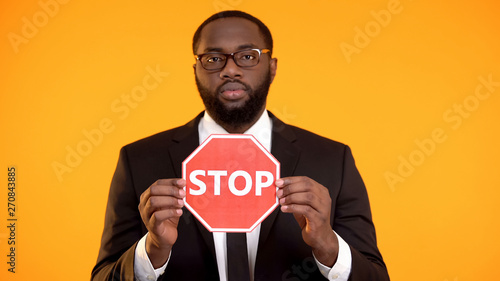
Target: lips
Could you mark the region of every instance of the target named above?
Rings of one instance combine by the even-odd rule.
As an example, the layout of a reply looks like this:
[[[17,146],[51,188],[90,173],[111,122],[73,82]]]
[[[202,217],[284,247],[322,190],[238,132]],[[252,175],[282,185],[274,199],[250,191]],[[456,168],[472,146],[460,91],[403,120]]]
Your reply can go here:
[[[228,82],[220,87],[220,91],[219,91],[223,98],[229,100],[237,100],[245,96],[247,88],[246,86],[241,83],[237,82]]]

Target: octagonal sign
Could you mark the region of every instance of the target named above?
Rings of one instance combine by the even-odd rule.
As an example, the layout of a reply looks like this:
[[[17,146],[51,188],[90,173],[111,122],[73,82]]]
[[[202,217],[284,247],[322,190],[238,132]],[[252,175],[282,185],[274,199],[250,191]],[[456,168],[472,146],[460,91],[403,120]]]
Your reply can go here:
[[[251,135],[226,134],[228,135],[210,135],[182,164],[183,177],[186,181],[186,189],[185,205],[194,216],[211,232],[250,232],[268,216],[279,205],[277,196],[275,182],[279,177],[280,163]]]

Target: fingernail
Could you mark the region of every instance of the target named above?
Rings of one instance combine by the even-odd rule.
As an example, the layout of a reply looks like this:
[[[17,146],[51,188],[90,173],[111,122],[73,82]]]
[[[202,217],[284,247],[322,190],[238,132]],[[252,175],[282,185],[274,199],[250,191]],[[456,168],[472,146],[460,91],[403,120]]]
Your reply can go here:
[[[182,199],[178,199],[178,205],[183,206],[184,205],[184,201]]]
[[[283,190],[279,189],[279,191],[278,189],[276,193],[277,197],[282,197],[283,193]]]
[[[279,180],[276,180],[275,184],[278,186],[282,186],[283,184],[283,180],[281,179],[277,179]]]
[[[284,204],[285,202],[285,198],[281,198],[279,201],[280,204]]]
[[[179,191],[179,195],[182,197],[184,197],[186,194],[185,190],[181,189]]]

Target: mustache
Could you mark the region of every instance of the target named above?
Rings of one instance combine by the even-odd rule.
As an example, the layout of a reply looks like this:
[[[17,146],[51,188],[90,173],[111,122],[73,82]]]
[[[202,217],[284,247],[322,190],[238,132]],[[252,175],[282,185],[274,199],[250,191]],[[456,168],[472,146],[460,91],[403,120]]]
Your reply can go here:
[[[223,87],[228,84],[231,83],[237,83],[242,85],[243,86],[243,90],[245,90],[245,91],[251,88],[250,86],[245,83],[242,82],[238,80],[234,80],[234,79],[232,80],[227,80],[222,84],[218,87],[217,86],[216,92],[219,93],[221,92]]]

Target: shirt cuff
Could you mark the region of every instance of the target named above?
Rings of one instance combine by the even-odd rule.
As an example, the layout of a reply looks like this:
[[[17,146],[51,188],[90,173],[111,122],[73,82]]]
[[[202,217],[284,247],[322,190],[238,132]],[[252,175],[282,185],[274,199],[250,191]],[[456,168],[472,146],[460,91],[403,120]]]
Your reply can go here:
[[[319,269],[323,276],[329,280],[342,281],[347,281],[349,277],[351,271],[352,261],[352,257],[350,249],[348,245],[338,234],[334,232],[337,237],[339,245],[339,250],[336,263],[331,268],[320,263],[316,258],[313,252],[313,256]]]
[[[136,280],[141,281],[153,281],[157,280],[159,276],[163,274],[167,266],[168,262],[170,258],[171,252],[170,252],[166,263],[161,267],[157,269],[154,269],[149,258],[147,253],[145,243],[146,245],[146,239],[148,234],[145,234],[139,241],[137,245],[135,250],[134,263],[134,272]]]

